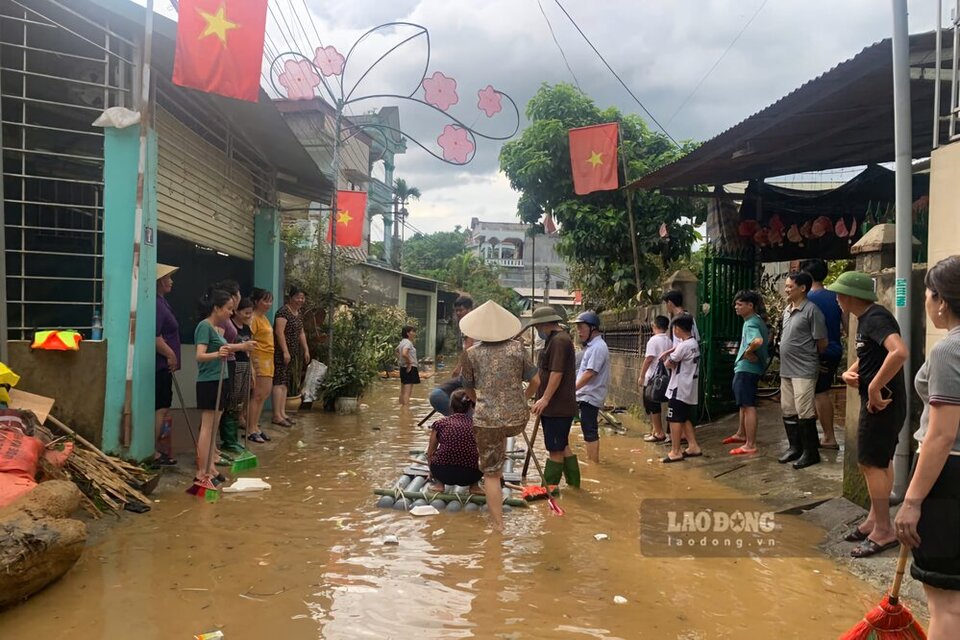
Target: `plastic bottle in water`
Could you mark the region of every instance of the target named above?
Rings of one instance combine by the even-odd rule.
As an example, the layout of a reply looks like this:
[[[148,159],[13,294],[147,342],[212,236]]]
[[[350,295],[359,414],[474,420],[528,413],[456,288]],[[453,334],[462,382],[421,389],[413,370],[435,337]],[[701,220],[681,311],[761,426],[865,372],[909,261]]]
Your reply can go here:
[[[94,308],[92,323],[91,340],[102,340],[103,336],[103,327],[100,312],[98,308]]]

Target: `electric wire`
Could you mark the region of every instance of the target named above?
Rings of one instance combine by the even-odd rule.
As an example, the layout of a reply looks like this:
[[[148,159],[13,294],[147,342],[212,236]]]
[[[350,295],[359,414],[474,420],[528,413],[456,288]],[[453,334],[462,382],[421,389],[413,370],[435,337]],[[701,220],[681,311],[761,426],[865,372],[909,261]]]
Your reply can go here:
[[[537,0],[541,12],[547,24],[549,32],[554,42],[558,49],[566,67],[574,81],[577,88],[582,95],[584,93],[563,49],[558,40],[548,16],[547,15],[542,4],[541,0]]]
[[[680,144],[673,138],[666,129],[655,117],[623,80],[607,61],[565,8],[559,0],[554,0],[557,5],[606,67],[622,86],[653,122],[673,144],[679,148]]]
[[[727,47],[693,89],[684,99],[667,121],[668,126],[672,122],[675,117],[681,112],[688,102],[697,92],[712,73],[713,73],[740,38],[758,16],[769,0],[763,0],[752,16],[742,27]]]

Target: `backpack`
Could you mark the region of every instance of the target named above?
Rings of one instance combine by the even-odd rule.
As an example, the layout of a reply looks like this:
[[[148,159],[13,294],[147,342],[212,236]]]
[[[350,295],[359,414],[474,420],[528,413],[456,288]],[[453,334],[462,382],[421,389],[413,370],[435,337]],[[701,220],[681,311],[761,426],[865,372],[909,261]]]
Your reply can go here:
[[[667,401],[667,389],[670,379],[670,373],[662,361],[658,361],[656,369],[648,384],[644,388],[644,400],[651,404],[661,403]]]

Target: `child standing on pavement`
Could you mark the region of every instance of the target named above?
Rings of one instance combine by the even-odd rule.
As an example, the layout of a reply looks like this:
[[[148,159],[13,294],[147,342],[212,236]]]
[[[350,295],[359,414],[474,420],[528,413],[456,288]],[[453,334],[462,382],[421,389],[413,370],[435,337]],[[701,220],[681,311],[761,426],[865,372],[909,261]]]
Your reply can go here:
[[[426,454],[429,462],[431,476],[436,482],[430,486],[430,491],[442,491],[445,485],[469,486],[471,493],[481,495],[485,492],[478,484],[483,475],[478,465],[479,454],[474,431],[473,420],[470,412],[475,405],[465,389],[458,389],[451,394],[450,401],[451,415],[435,421],[431,427],[430,440]]]
[[[667,388],[668,404],[667,419],[670,427],[671,451],[661,462],[665,463],[680,462],[689,457],[702,457],[702,452],[696,440],[692,420],[697,405],[698,395],[698,373],[700,354],[698,343],[693,334],[693,317],[686,312],[673,319],[673,336],[677,342],[676,346],[662,356],[667,367],[672,370],[670,382]],[[687,449],[681,451],[681,439],[686,439],[688,443]]]
[[[648,339],[645,349],[645,354],[639,379],[641,390],[649,384],[656,370],[656,365],[663,353],[672,348],[673,344],[672,336],[668,335],[669,319],[662,315],[655,318],[653,324],[653,335]],[[644,409],[651,421],[651,432],[644,436],[644,442],[664,442],[666,438],[662,422],[662,405],[658,402],[649,403],[644,399]]]

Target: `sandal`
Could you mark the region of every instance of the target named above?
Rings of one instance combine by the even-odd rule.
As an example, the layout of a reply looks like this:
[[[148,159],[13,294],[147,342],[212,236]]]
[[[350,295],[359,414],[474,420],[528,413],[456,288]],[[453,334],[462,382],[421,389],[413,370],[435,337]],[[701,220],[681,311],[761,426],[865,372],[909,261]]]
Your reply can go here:
[[[653,443],[663,442],[667,440],[667,435],[662,435],[658,436],[651,433],[646,435],[642,437],[645,442],[655,442]]]
[[[859,529],[859,526],[857,526],[847,534],[844,538],[845,541],[850,542],[862,542],[868,538],[869,534],[864,532]]]
[[[700,457],[704,456],[702,451],[694,453],[689,453],[688,451],[684,450],[681,455],[685,458],[691,458]]]
[[[282,420],[271,420],[271,424],[285,428],[288,428],[292,425]]]
[[[746,439],[736,435],[734,435],[723,439],[721,444],[742,444],[746,443]]]
[[[821,441],[818,448],[826,450],[839,450],[840,448],[839,443],[823,444]]]
[[[897,539],[882,545],[868,538],[852,550],[850,555],[855,558],[863,558],[870,557],[896,547],[900,544]]]
[[[687,456],[683,455],[679,458],[672,458],[668,455],[660,461],[665,464],[676,463],[685,461]]]
[[[268,442],[272,440],[271,436],[269,436],[269,434],[265,432],[260,432],[260,434],[259,434],[264,441]]]
[[[262,433],[256,432],[258,433],[252,433],[247,436],[247,440],[257,443],[263,443],[267,441],[264,438]]]
[[[729,455],[749,455],[756,454],[759,450],[755,448],[751,449],[748,449],[744,447],[738,447],[729,451]]]

